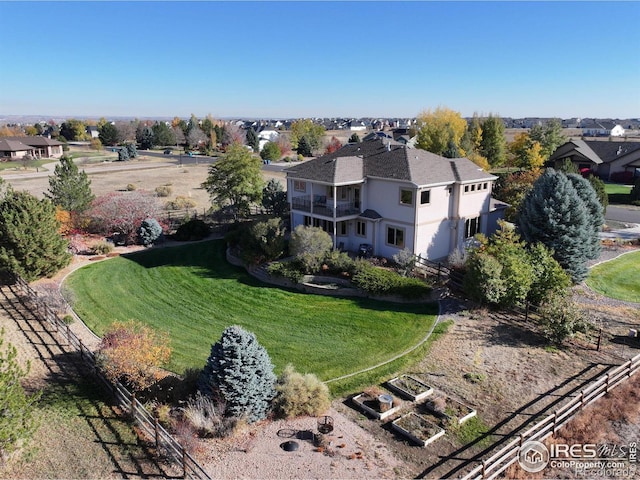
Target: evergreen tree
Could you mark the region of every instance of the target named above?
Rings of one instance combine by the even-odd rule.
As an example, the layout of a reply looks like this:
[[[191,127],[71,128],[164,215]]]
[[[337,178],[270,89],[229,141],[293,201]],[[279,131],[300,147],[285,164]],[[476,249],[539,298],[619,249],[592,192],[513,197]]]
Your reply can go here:
[[[118,151],[118,161],[126,161],[130,159],[129,156],[128,148],[126,146],[122,146]]]
[[[254,152],[258,153],[259,149],[259,140],[257,135],[254,129],[252,128],[251,128],[247,131],[246,136],[246,144],[252,148]]]
[[[588,221],[592,230],[592,234],[590,238],[590,249],[586,250],[587,258],[591,259],[595,259],[599,257],[601,250],[601,246],[599,236],[601,230],[604,222],[603,208],[599,200],[596,192],[592,187],[590,182],[579,175],[574,174],[570,174],[566,176],[571,182],[577,193],[584,203],[587,209],[588,215]]]
[[[151,245],[162,235],[162,228],[156,219],[152,218],[148,218],[142,221],[137,233],[138,233],[138,238],[141,244],[146,246]]]
[[[302,136],[299,140],[298,142],[297,153],[305,157],[309,157],[312,155],[312,151],[311,146],[306,136]]]
[[[461,158],[462,156],[460,150],[453,140],[451,139],[448,143],[447,147],[442,154],[445,158]]]
[[[91,190],[91,182],[84,171],[80,172],[77,166],[70,157],[63,156],[55,167],[53,176],[49,177],[49,189],[45,196],[51,200],[53,204],[68,212],[72,212],[81,213],[86,211],[91,205],[95,197]]]
[[[359,136],[357,133],[353,133],[348,140],[348,143],[358,143],[361,141]]]
[[[506,158],[505,152],[506,148],[506,141],[504,131],[505,130],[504,123],[501,118],[491,115],[482,122],[482,127],[481,154],[488,160],[489,164],[493,167],[499,166],[503,164]]]
[[[217,393],[221,394],[226,403],[226,414],[237,417],[246,416],[249,422],[254,422],[266,418],[271,400],[276,396],[275,385],[277,379],[273,371],[274,367],[267,352],[258,342],[254,334],[249,332],[238,326],[232,326],[225,329],[219,341],[212,346],[210,355],[199,379],[199,389],[203,394],[211,397]]]
[[[287,195],[283,188],[282,184],[277,179],[270,179],[267,183],[263,190],[262,199],[262,206],[271,214],[280,217],[284,216],[288,209]]]
[[[138,141],[142,150],[148,150],[153,148],[154,142],[154,135],[152,130],[149,126],[145,126],[141,133],[140,137]],[[131,157],[133,158],[138,155],[137,154]]]
[[[126,146],[127,153],[129,158],[136,158],[138,155],[136,145],[132,143],[127,143]]]
[[[582,281],[587,275],[586,259],[592,254],[594,230],[588,218],[589,214],[587,207],[569,179],[564,174],[553,169],[547,169],[538,179],[523,201],[517,217],[517,225],[522,236],[529,243],[540,242],[552,250],[556,259],[569,274],[575,283]]]
[[[47,199],[40,200],[27,192],[15,192],[10,190],[0,202],[0,269],[18,274],[26,280],[31,281],[44,276],[50,276],[70,263],[71,255],[67,252],[68,242],[60,236],[55,206]]]
[[[99,134],[99,138],[103,144],[111,146],[115,145],[118,141],[118,132],[116,126],[109,122],[105,122],[98,127]]]
[[[161,146],[175,145],[176,141],[175,132],[164,122],[157,122],[152,126],[153,140],[153,144]]]
[[[603,213],[605,213],[608,206],[608,196],[604,182],[599,178],[595,176],[590,174],[587,179],[595,191],[599,201],[603,209]]]
[[[16,359],[17,351],[13,345],[9,344],[5,347],[4,328],[0,332],[0,465],[4,463],[8,454],[28,441],[38,427],[34,417],[35,406],[41,394],[27,396],[22,386],[21,382],[29,372],[29,363],[25,369],[21,368]]]

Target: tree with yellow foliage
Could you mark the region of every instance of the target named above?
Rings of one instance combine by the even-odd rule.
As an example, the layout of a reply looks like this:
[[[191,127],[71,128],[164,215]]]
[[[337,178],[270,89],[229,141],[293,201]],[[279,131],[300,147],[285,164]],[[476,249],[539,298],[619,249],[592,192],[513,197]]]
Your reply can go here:
[[[135,391],[144,390],[161,378],[160,367],[168,362],[171,354],[168,336],[156,332],[146,325],[133,321],[127,322],[114,322],[104,336],[100,344],[97,359],[98,364],[107,378],[112,381],[121,381],[128,387]]]
[[[513,141],[508,146],[508,151],[510,155],[509,162],[512,166],[527,170],[535,170],[539,169],[543,166],[545,159],[542,153],[542,145],[537,141],[532,139],[528,133],[523,132],[516,135]]]
[[[468,153],[463,150],[461,145],[463,137],[467,129],[467,123],[465,119],[461,117],[460,113],[445,107],[439,107],[434,111],[428,110],[420,114],[417,118],[418,131],[417,134],[417,147],[439,155],[444,155],[448,151],[452,151],[456,150],[460,156],[464,156]]]

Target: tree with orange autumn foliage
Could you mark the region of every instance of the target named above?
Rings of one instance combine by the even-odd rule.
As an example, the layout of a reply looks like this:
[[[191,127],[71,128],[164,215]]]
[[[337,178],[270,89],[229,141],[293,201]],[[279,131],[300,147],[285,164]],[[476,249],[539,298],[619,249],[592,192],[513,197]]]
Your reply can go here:
[[[108,379],[112,381],[118,380],[135,391],[141,391],[153,385],[161,377],[160,367],[168,362],[171,354],[168,336],[157,332],[145,325],[135,321],[127,322],[114,322],[104,336],[100,344],[97,358],[98,364]]]
[[[55,217],[59,224],[59,230],[58,230],[61,235],[65,235],[69,233],[74,227],[73,223],[72,216],[69,211],[63,210],[60,206],[56,206]]]

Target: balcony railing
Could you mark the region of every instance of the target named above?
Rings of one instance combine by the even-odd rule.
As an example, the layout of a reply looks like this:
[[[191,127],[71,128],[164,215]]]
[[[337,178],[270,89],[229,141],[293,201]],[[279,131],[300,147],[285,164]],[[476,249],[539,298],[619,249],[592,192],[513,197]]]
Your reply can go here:
[[[310,196],[301,196],[299,197],[293,197],[291,206],[293,210],[303,211],[331,218],[334,218],[334,209],[331,201],[316,200],[312,202]],[[360,206],[358,201],[358,203],[351,201],[338,201],[335,210],[335,218],[346,216],[355,215],[360,213]]]

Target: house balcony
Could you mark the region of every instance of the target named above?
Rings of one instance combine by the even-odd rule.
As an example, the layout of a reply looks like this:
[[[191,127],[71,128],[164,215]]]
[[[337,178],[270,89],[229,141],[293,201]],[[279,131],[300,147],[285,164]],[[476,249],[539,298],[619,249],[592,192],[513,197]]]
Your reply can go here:
[[[327,201],[326,197],[317,196],[312,202],[311,196],[301,196],[292,198],[291,206],[292,210],[307,212],[316,215],[332,218],[337,218],[360,214],[360,206],[359,202],[337,200],[335,210],[331,198]]]

